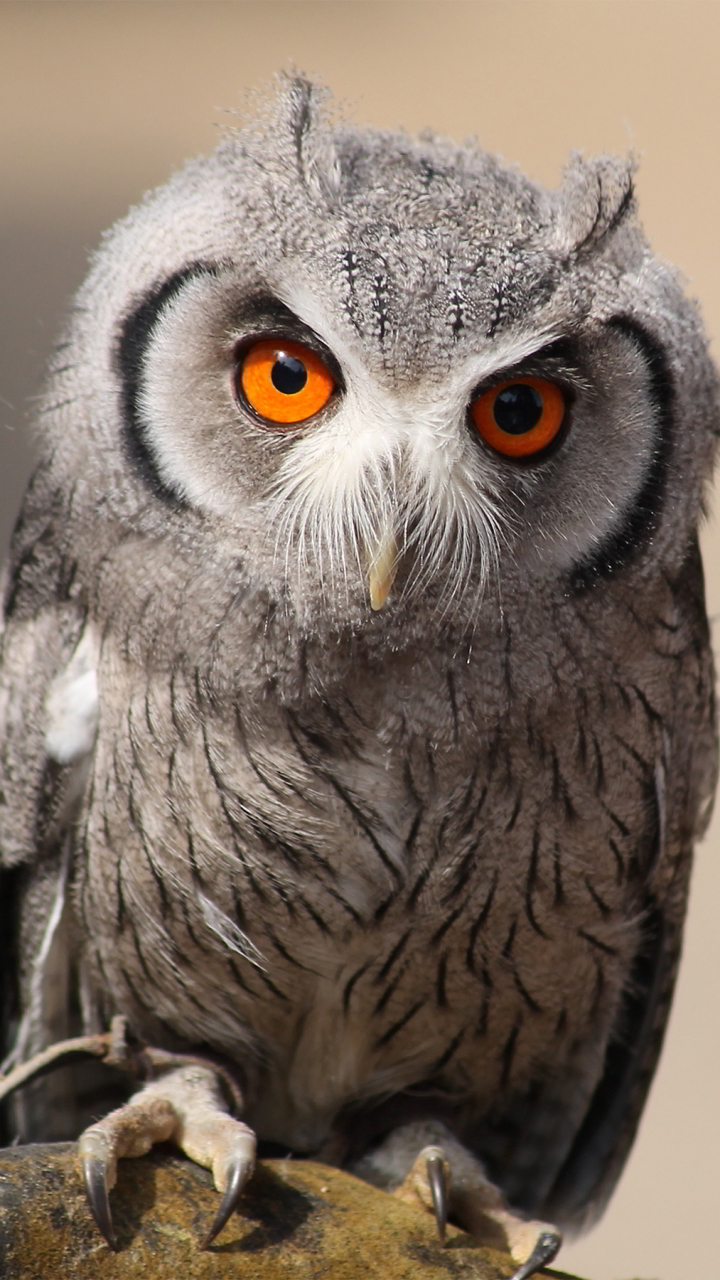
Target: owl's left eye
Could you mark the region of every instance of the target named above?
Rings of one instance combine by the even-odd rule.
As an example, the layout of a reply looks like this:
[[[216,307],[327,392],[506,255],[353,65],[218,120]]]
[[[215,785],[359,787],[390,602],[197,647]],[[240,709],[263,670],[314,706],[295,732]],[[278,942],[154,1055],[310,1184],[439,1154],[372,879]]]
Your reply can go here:
[[[249,346],[242,355],[234,376],[236,395],[267,423],[288,426],[303,422],[317,414],[329,401],[335,389],[335,379],[320,356],[310,348],[299,343],[282,339],[262,339]]]
[[[530,459],[544,452],[558,437],[565,422],[567,405],[565,392],[558,384],[549,380],[535,377],[519,377],[495,385],[475,397],[470,406],[470,415],[477,432],[492,449],[506,457],[516,459]]]

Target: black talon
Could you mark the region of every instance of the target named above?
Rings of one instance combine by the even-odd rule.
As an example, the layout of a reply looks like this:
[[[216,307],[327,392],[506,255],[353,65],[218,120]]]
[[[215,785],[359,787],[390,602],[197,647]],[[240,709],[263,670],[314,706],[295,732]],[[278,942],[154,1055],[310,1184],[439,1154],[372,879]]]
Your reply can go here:
[[[231,1165],[225,1192],[211,1228],[200,1245],[201,1250],[207,1249],[226,1223],[236,1207],[253,1167],[252,1162],[246,1159],[238,1159]]]
[[[97,1226],[111,1249],[116,1252],[119,1248],[115,1234],[110,1211],[105,1162],[97,1156],[85,1155],[83,1159],[83,1176],[89,1207]]]
[[[509,1280],[529,1280],[541,1268],[545,1266],[554,1259],[562,1243],[562,1236],[557,1232],[546,1231],[541,1233],[529,1258],[513,1275]]]
[[[448,1206],[447,1184],[444,1161],[440,1156],[431,1156],[426,1159],[426,1169],[431,1192],[439,1240],[444,1245],[446,1231]]]

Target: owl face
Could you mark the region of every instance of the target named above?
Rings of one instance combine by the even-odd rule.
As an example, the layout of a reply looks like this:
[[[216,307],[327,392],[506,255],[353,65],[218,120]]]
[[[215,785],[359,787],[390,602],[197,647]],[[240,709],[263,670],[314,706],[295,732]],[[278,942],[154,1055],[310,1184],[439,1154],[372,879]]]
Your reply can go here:
[[[122,523],[180,529],[244,559],[251,582],[300,618],[356,628],[388,627],[410,611],[472,623],[487,601],[594,582],[660,540],[664,514],[695,503],[708,461],[673,417],[672,351],[698,323],[669,272],[655,261],[634,221],[630,171],[616,162],[576,163],[560,193],[549,194],[479,150],[329,126],[321,111],[300,113],[290,91],[266,127],[230,136],[212,158],[197,162],[122,223],[99,256],[76,325],[102,379],[94,398],[105,410],[87,421],[88,448],[96,467],[113,458],[124,479],[111,486],[108,501]],[[708,379],[691,389],[691,419],[709,417],[714,390]]]

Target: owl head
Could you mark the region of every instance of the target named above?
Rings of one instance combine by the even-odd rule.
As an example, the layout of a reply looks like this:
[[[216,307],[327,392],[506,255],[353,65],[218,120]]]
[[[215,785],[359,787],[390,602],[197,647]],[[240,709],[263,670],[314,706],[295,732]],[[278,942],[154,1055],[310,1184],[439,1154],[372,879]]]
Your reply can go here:
[[[637,223],[630,162],[573,157],[560,190],[547,191],[475,145],[360,128],[333,121],[325,95],[299,76],[284,79],[255,122],[227,134],[213,155],[192,162],[108,234],[79,298],[44,408],[55,474],[72,494],[72,516],[102,548],[121,538],[151,539],[207,565],[241,565],[243,583],[305,626],[363,630],[401,637],[451,618],[471,627],[483,609],[506,601],[601,587],[622,571],[642,576],[683,561],[711,464],[718,389],[699,320],[672,271],[653,255]]]

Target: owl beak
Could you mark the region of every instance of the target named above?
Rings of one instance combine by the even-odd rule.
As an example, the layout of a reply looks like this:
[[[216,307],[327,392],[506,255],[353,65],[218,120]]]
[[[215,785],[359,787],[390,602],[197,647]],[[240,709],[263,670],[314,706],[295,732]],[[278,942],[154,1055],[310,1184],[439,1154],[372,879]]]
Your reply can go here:
[[[387,531],[379,540],[372,554],[369,558],[368,569],[368,579],[371,607],[373,611],[378,611],[383,608],[387,601],[396,576],[398,560],[398,550],[396,541],[392,532]]]

